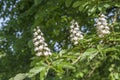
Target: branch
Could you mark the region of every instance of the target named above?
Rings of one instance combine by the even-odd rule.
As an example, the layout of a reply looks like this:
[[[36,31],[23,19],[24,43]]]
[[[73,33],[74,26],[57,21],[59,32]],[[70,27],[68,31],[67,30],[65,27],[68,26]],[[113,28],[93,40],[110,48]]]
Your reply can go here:
[[[87,80],[87,78],[91,77],[92,73],[95,71],[96,67],[97,66],[93,67],[93,69],[87,74],[89,75],[85,75],[87,76],[83,79],[81,80]]]
[[[45,62],[50,66],[51,65],[51,61],[50,63],[47,58],[45,58]]]
[[[117,18],[117,12],[115,12],[115,15],[113,19],[113,24],[116,22]]]
[[[89,78],[95,70],[96,69],[96,65],[88,75]]]
[[[74,60],[72,64],[74,64],[78,62],[80,60],[81,56],[80,54],[77,59],[75,61]]]
[[[117,20],[117,12],[115,12],[115,14],[113,18],[113,22],[111,26],[113,33],[114,31],[114,25],[113,27],[114,24]]]

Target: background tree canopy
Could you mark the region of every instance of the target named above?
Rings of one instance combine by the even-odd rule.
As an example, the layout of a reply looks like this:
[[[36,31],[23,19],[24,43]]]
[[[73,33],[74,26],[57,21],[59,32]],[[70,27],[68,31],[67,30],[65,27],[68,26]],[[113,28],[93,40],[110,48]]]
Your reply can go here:
[[[56,80],[119,80],[120,78],[120,21],[120,0],[0,0],[0,19],[3,19],[2,27],[0,31],[0,80]],[[45,39],[49,46],[52,52],[52,56],[44,57],[39,57],[35,56],[34,48],[32,40],[33,38],[32,36],[33,30],[36,26],[40,26],[41,30],[44,34]],[[84,35],[84,39],[79,41],[79,43],[76,47],[72,45],[69,39],[69,29],[70,23],[74,18],[79,24],[80,28]],[[99,38],[96,31],[95,23],[95,19],[98,18],[101,13],[106,15],[109,25],[111,33],[102,38]]]

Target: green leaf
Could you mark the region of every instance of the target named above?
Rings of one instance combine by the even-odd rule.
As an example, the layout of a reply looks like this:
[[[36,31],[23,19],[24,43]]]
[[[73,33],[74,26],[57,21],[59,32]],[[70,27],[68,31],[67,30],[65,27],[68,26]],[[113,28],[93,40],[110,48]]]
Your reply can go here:
[[[102,7],[98,7],[98,10],[101,11],[102,11]]]
[[[105,4],[104,6],[105,8],[109,8],[111,6],[109,4]]]
[[[27,77],[26,74],[22,73],[17,74],[14,78],[10,78],[9,80],[23,80]]]
[[[71,65],[73,64],[67,63],[61,63],[62,66],[63,64],[63,68],[72,69],[76,69]]]
[[[67,0],[65,1],[66,7],[69,7],[71,4],[72,0]]]
[[[80,1],[76,1],[76,3],[75,1],[72,7],[75,8],[79,6],[80,6],[81,2]]]
[[[115,48],[116,47],[113,47],[109,48],[103,49],[103,52],[107,53],[106,52],[118,51],[120,50]]]
[[[29,48],[32,48],[33,47],[33,43],[31,39],[28,43]]]
[[[95,12],[96,8],[96,6],[95,6],[91,8],[90,11],[91,13]]]
[[[96,10],[96,6],[94,6],[88,10],[88,15],[92,15]]]
[[[88,6],[88,2],[80,2],[79,11],[83,11],[87,10]]]
[[[40,72],[40,80],[44,80],[47,75],[49,68],[47,68],[43,70]]]
[[[27,75],[27,76],[31,78],[32,77],[39,73],[40,72],[45,69],[45,67],[39,66],[32,68]]]
[[[37,5],[41,3],[43,1],[41,0],[34,0],[35,5]]]
[[[83,77],[84,75],[84,73],[83,72],[79,72],[76,74],[76,77],[80,78],[78,77]]]
[[[61,56],[67,52],[66,50],[61,50],[59,53],[60,57]]]
[[[82,54],[81,59],[82,60],[86,58],[90,59],[90,60],[94,58],[98,53],[97,49],[94,48],[90,48],[88,49]]]
[[[118,3],[115,4],[116,7],[120,7],[120,4]]]
[[[116,41],[120,42],[120,38],[117,39],[111,38],[110,41]]]
[[[120,79],[119,74],[120,73],[114,73],[114,77],[116,80]]]

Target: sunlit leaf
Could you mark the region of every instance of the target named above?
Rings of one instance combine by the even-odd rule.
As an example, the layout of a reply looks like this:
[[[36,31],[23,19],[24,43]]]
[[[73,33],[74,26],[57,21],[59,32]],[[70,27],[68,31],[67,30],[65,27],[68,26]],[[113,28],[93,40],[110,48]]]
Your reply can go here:
[[[75,1],[77,2],[74,2],[72,7],[75,8],[79,6],[80,6],[81,2],[79,1]]]

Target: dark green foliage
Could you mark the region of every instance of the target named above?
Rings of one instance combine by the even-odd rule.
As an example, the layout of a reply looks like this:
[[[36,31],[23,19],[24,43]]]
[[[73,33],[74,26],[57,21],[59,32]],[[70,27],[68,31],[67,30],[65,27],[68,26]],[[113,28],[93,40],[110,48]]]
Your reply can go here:
[[[4,22],[0,31],[0,80],[37,80],[119,80],[120,78],[120,21],[120,4],[119,0],[63,0],[0,0],[0,19],[9,19]],[[35,26],[40,26],[40,28],[43,33],[47,43],[51,50],[53,55],[46,57],[36,57],[33,49],[32,36],[33,30]],[[79,23],[81,29],[84,34],[84,39],[79,41],[79,45],[75,46],[70,46],[72,45],[69,39],[69,31],[70,21],[74,19]],[[101,13],[105,14],[109,23],[111,33],[103,38],[99,38],[96,33],[95,21],[94,19],[98,17]],[[56,50],[54,46],[55,46],[56,42],[61,50]]]

